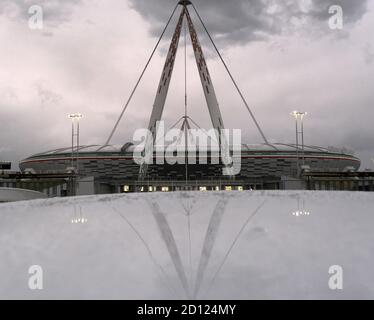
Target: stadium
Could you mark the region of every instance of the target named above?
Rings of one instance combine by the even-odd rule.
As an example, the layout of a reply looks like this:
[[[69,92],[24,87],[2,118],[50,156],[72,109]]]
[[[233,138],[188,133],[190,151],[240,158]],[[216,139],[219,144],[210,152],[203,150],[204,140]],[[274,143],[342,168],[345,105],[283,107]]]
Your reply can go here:
[[[334,173],[339,175],[346,172],[356,172],[360,166],[360,161],[351,151],[338,149],[304,145],[303,122],[304,113],[294,111],[296,122],[296,144],[270,143],[266,137],[221,55],[194,5],[189,1],[180,1],[175,8],[151,56],[111,132],[104,145],[79,146],[79,114],[72,116],[73,123],[72,146],[37,154],[20,161],[21,173],[46,174],[72,174],[77,179],[90,177],[93,184],[89,193],[97,193],[143,191],[202,190],[287,189],[292,188],[288,181],[298,181],[293,188],[305,188],[301,175],[309,173]],[[188,29],[205,98],[213,128],[217,132],[223,132],[225,128],[211,77],[188,7],[192,6],[227,71],[253,122],[263,140],[263,144],[242,144],[239,155],[241,166],[239,174],[232,176],[222,175],[223,161],[217,161],[217,151],[207,151],[207,161],[192,163],[188,161],[184,164],[161,164],[139,165],[134,160],[134,145],[130,142],[119,146],[111,144],[111,140],[154,53],[178,6],[182,7],[180,15],[175,29],[157,90],[148,127],[150,133],[145,142],[158,143],[155,139],[157,126],[162,117],[172,75],[182,30],[184,26],[185,42]],[[187,92],[185,88],[185,115],[178,121],[182,121],[181,130],[187,138],[191,123],[197,125],[188,115],[188,105]],[[219,147],[233,151],[228,142],[220,140]],[[78,131],[74,134],[74,124],[78,126]],[[185,159],[188,160],[188,152],[184,151]],[[74,136],[77,136],[77,142],[74,147]],[[153,161],[158,156],[153,153]],[[164,154],[166,159],[172,155]]]
[[[119,186],[122,190],[126,184],[131,188],[136,185],[147,185],[154,183],[160,187],[184,186],[186,181],[191,187],[196,184],[200,187],[215,188],[219,185],[240,185],[245,189],[256,188],[256,185],[270,182],[281,181],[282,177],[296,177],[298,169],[298,164],[303,163],[303,169],[315,172],[330,172],[354,170],[358,170],[360,166],[360,160],[345,150],[337,151],[319,147],[305,146],[303,150],[293,145],[280,144],[242,145],[240,173],[233,178],[222,176],[222,164],[212,164],[212,154],[207,159],[207,163],[188,164],[188,166],[181,164],[170,165],[166,163],[162,165],[149,165],[145,184],[137,180],[140,168],[133,160],[134,145],[130,143],[124,146],[80,146],[78,158],[72,157],[71,148],[58,149],[34,155],[22,161],[19,168],[24,172],[56,174],[65,172],[72,167],[72,159],[79,169],[79,175],[92,177],[102,185],[106,185],[108,191],[115,191]],[[277,189],[282,188],[278,185],[272,187]]]

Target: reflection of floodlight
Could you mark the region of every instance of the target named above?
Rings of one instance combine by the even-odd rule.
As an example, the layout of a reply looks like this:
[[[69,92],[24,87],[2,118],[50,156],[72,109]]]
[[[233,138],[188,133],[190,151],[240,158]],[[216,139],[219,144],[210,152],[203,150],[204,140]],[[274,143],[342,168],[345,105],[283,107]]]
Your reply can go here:
[[[77,213],[77,209],[74,205],[74,217],[71,221],[72,224],[83,224],[88,222],[88,219],[83,217],[82,214],[82,209],[83,208],[79,207],[79,217]]]
[[[84,218],[79,218],[77,219],[72,219],[72,221],[70,221],[74,224],[78,224],[79,223],[83,224],[88,222],[88,219]]]
[[[292,215],[297,217],[302,216],[308,216],[312,213],[309,212],[311,211],[305,210],[305,199],[300,199],[300,195],[297,195],[297,210],[292,212]]]
[[[309,216],[310,214],[310,212],[308,211],[301,211],[300,210],[292,212],[293,217],[294,216],[298,216],[296,217],[301,216]]]

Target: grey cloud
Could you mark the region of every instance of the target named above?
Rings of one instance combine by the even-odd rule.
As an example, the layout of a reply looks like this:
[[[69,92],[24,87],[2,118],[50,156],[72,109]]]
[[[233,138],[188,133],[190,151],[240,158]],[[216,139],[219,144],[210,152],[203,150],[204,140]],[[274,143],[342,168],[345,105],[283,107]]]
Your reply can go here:
[[[269,35],[282,33],[286,29],[291,27],[291,22],[292,18],[306,21],[306,23],[314,27],[321,27],[321,22],[323,22],[323,27],[326,28],[329,16],[328,9],[331,5],[341,5],[344,12],[345,24],[354,23],[361,19],[366,11],[367,5],[367,0],[335,0],[331,1],[321,0],[289,0],[285,1],[267,0],[237,0],[233,1],[221,0],[193,0],[194,4],[202,17],[211,33],[217,38],[221,45],[238,44],[243,44],[260,39],[264,39]],[[167,20],[170,13],[176,2],[175,0],[159,0],[155,1],[143,0],[130,0],[132,7],[151,23],[150,33],[155,36],[160,34],[164,24]]]
[[[59,103],[63,100],[63,97],[59,94],[53,91],[46,88],[46,84],[42,82],[39,81],[35,86],[36,90],[40,100],[42,108],[43,107],[45,107],[49,105],[55,105]]]
[[[353,148],[358,152],[369,150],[374,150],[374,143],[373,134],[371,128],[372,127],[368,127],[362,126],[363,127],[350,129],[342,138],[342,139],[345,143],[347,145]]]

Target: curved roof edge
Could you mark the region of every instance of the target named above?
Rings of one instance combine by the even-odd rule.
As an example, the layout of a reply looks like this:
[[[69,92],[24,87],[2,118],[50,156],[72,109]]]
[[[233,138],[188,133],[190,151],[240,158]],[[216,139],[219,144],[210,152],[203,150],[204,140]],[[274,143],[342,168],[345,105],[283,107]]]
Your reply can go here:
[[[354,157],[355,153],[351,150],[344,148],[324,147],[304,145],[303,149],[301,145],[297,146],[295,144],[277,143],[273,143],[271,144],[242,144],[242,150],[246,151],[259,152],[286,152],[303,151],[307,153],[312,152],[320,152],[334,154],[341,154]],[[78,151],[81,153],[119,153],[130,152],[134,151],[135,146],[130,142],[123,145],[84,145],[79,147]],[[35,154],[30,157],[44,156],[49,155],[66,154],[71,153],[72,149],[71,147],[67,147],[63,148],[59,148]]]

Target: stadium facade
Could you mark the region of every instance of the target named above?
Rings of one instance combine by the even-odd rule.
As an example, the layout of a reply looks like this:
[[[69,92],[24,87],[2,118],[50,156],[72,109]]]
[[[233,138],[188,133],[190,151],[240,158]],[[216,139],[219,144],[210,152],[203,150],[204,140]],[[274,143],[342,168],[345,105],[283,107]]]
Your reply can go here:
[[[11,168],[11,162],[5,161],[0,161],[0,170],[10,170]]]
[[[241,158],[241,170],[237,178],[242,179],[248,179],[269,176],[296,176],[298,164],[303,163],[308,170],[315,172],[328,172],[354,170],[358,170],[360,166],[360,160],[349,152],[343,150],[339,152],[320,147],[304,146],[304,150],[293,145],[281,144],[262,145],[242,145]],[[79,165],[79,173],[84,176],[93,176],[97,178],[108,179],[115,177],[132,180],[138,180],[139,166],[133,159],[134,145],[128,144],[125,148],[118,146],[104,146],[93,145],[80,147],[78,158],[72,158],[71,148],[63,148],[34,155],[20,162],[20,169],[24,171],[29,170],[36,173],[62,173],[72,166],[72,160]],[[154,154],[154,164],[149,166],[147,176],[148,180],[196,180],[223,179],[222,172],[223,164],[213,164],[212,155],[208,156],[206,164],[200,164],[198,157],[195,164],[188,164],[187,178],[184,164],[169,165],[167,159],[169,155],[165,155],[166,163],[162,165],[156,164],[156,154]]]
[[[360,160],[350,153],[344,150],[338,151],[319,147],[305,146],[303,150],[293,145],[280,144],[258,145],[242,145],[240,173],[234,177],[222,175],[223,163],[214,164],[213,155],[209,153],[206,163],[199,163],[198,158],[196,164],[168,164],[167,153],[164,165],[156,164],[156,158],[153,164],[148,166],[146,179],[139,181],[138,176],[140,166],[133,160],[134,145],[128,144],[124,146],[80,146],[78,157],[72,157],[71,148],[63,148],[34,155],[22,161],[19,166],[23,172],[31,172],[35,174],[59,174],[66,173],[73,166],[78,168],[79,175],[83,177],[93,177],[95,193],[134,191],[165,191],[191,189],[223,190],[227,188],[238,189],[283,189],[287,188],[282,182],[298,175],[299,165],[304,171],[319,172],[333,172],[356,171],[360,166]]]

